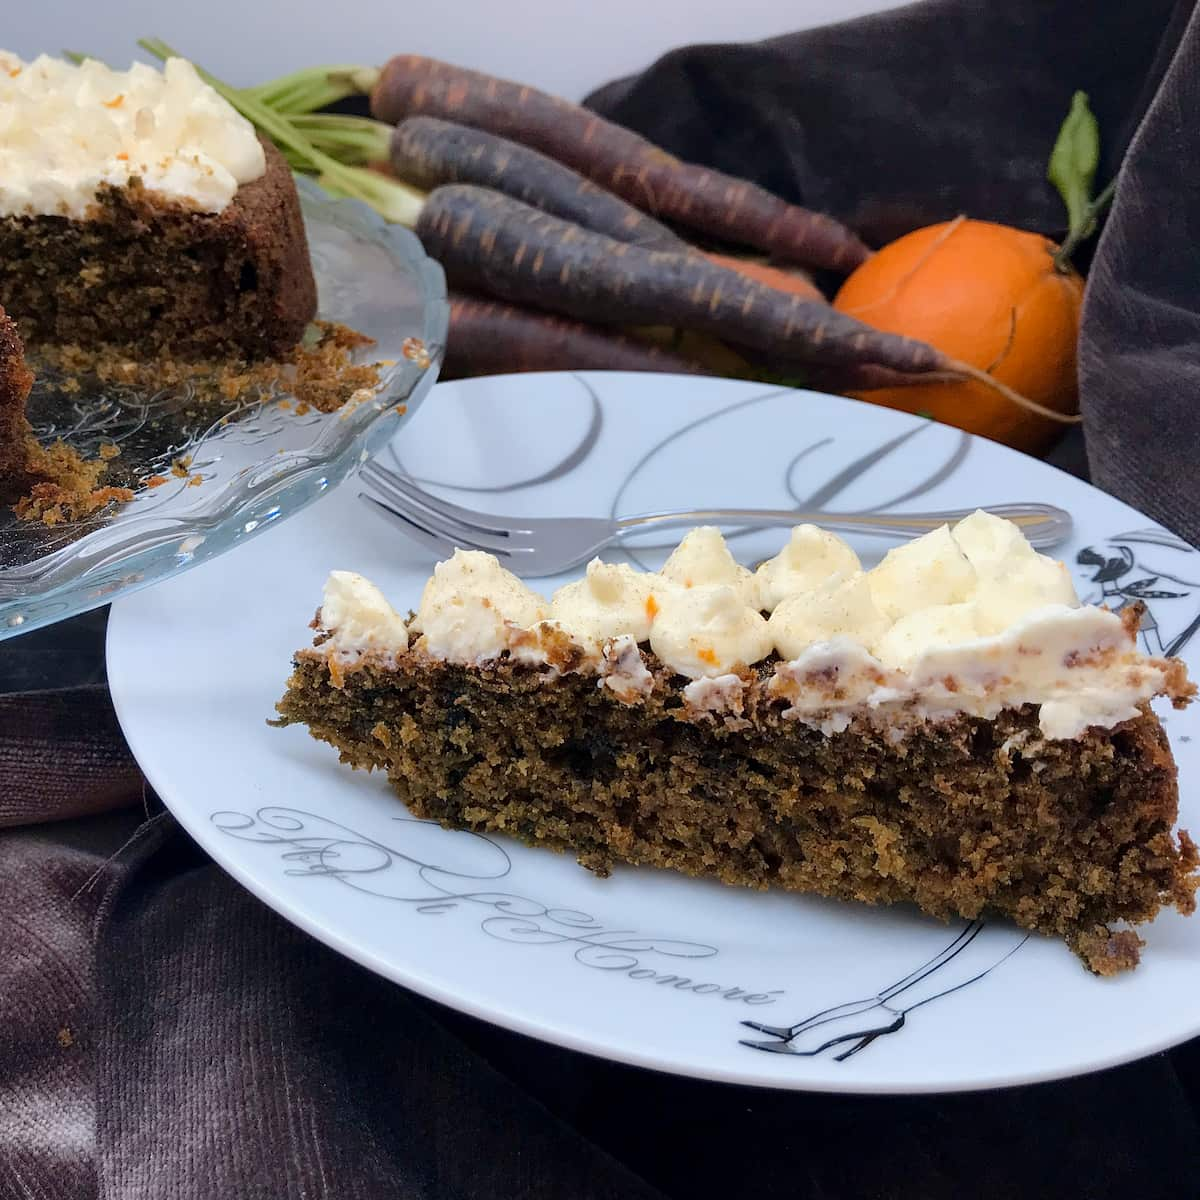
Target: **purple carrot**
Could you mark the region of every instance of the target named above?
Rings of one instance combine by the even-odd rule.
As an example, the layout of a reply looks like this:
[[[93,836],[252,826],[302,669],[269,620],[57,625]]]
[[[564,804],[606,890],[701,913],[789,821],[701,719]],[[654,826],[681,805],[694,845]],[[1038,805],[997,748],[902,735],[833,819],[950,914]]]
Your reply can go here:
[[[702,364],[618,332],[533,310],[473,296],[455,295],[451,299],[450,329],[442,378],[454,378],[510,372],[586,369],[711,374]]]
[[[493,189],[599,233],[650,249],[689,251],[688,245],[662,224],[566,166],[526,146],[481,130],[431,117],[411,117],[398,124],[391,138],[390,161],[397,175],[407,183],[427,191],[449,183],[475,184]]]
[[[370,99],[375,117],[394,124],[414,115],[433,116],[479,128],[536,149],[652,214],[729,241],[757,247],[783,261],[848,272],[870,257],[870,250],[852,231],[830,217],[796,206],[752,183],[679,160],[637,134],[568,101],[531,88],[418,55],[400,55],[383,67]]]

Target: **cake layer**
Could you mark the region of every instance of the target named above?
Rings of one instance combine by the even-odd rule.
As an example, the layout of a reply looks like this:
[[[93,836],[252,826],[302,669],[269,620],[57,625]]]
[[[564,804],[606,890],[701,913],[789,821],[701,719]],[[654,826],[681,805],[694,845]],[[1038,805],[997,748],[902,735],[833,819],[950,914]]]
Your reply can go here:
[[[649,686],[635,703],[626,703],[587,672],[556,673],[506,660],[478,667],[447,663],[416,649],[396,654],[368,652],[348,664],[320,645],[300,653],[279,711],[284,723],[301,722],[355,767],[382,769],[412,813],[452,827],[491,831],[577,854],[581,863],[604,874],[617,861],[664,867],[758,888],[775,887],[870,903],[912,902],[936,917],[1004,915],[1026,928],[1064,937],[1093,971],[1106,974],[1136,963],[1138,939],[1109,925],[1148,920],[1165,904],[1189,913],[1194,906],[1196,851],[1187,834],[1173,835],[1178,799],[1174,763],[1160,724],[1148,707],[1111,729],[1093,727],[1074,739],[1045,738],[1034,706],[1004,710],[991,720],[966,716],[912,722],[896,737],[861,717],[830,734],[786,716],[787,702],[768,690],[773,664],[763,663],[745,689],[740,713],[713,713],[685,698],[683,681],[648,655]]]
[[[240,187],[231,202],[218,213],[203,212],[162,197],[136,181],[125,187],[102,186],[86,220],[47,215],[0,217],[0,302],[16,319],[27,342],[125,348],[138,360],[178,354],[205,358],[228,354],[252,358],[283,354],[298,342],[316,309],[316,293],[295,184],[283,156],[264,141],[266,169],[261,177]]]

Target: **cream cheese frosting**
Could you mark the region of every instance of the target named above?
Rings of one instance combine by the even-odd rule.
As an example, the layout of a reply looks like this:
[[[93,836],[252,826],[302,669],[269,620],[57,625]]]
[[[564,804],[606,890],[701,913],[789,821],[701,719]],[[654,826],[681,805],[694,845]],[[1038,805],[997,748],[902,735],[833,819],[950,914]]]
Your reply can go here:
[[[847,575],[836,573],[810,589],[783,597],[771,614],[768,625],[774,648],[784,658],[795,657],[811,644],[841,635],[857,637],[865,644],[872,645],[888,630],[888,622],[876,606],[867,577],[862,571],[856,570]]]
[[[735,560],[718,528],[711,526],[701,526],[690,531],[671,554],[659,573],[662,578],[685,589],[708,587],[723,585],[733,589],[741,603],[757,610],[763,606],[754,574]]]
[[[650,646],[661,662],[677,673],[693,679],[727,674],[737,666],[746,667],[768,656],[773,648],[768,623],[757,609],[746,604],[734,584],[675,589],[664,596],[661,609],[650,630]]]
[[[891,549],[868,576],[872,598],[877,609],[891,622],[919,610],[966,601],[974,594],[978,581],[977,573],[947,526],[943,525],[928,534]]]
[[[199,76],[187,60],[169,58],[161,71],[139,62],[126,71],[115,71],[91,58],[78,65],[43,55],[29,63],[6,51],[0,51],[0,215],[61,215],[78,219],[86,216],[102,185],[125,186],[136,176],[150,192],[205,212],[218,213],[228,205],[241,185],[262,177],[266,168],[265,154],[252,125]]]
[[[850,576],[861,572],[861,565],[855,552],[840,538],[812,524],[803,524],[793,528],[785,546],[777,555],[759,566],[756,575],[759,585],[759,599],[762,609],[773,610],[786,598],[820,589],[836,576]]]
[[[605,564],[597,557],[588,562],[584,579],[562,586],[553,596],[550,608],[550,617],[580,644],[597,652],[607,639],[629,636],[636,642],[646,642],[649,638],[652,624],[660,610],[662,595],[675,587],[659,575],[636,571],[626,564]]]
[[[330,647],[347,654],[376,650],[395,653],[407,649],[409,643],[408,630],[404,619],[394,610],[381,591],[363,576],[350,571],[336,570],[330,573],[324,589],[321,611],[321,624],[332,633]]]
[[[497,658],[508,649],[512,630],[525,630],[545,620],[550,613],[546,601],[500,564],[494,556],[483,552],[456,550],[452,558],[438,564],[426,586],[410,629],[420,635],[420,645],[431,656],[461,663],[478,663]]]
[[[619,635],[606,643],[602,652],[601,678],[598,682],[601,687],[606,687],[623,700],[630,702],[649,694],[653,685],[653,675],[647,668],[638,647],[637,641],[630,635]]]
[[[832,733],[846,726],[854,713],[863,712],[881,725],[895,725],[898,717],[938,721],[961,713],[989,719],[1005,708],[1037,704],[1041,734],[1050,739],[1076,738],[1092,725],[1109,727],[1136,715],[1140,704],[1155,695],[1172,692],[1172,663],[1138,655],[1134,634],[1119,615],[1100,608],[1056,605],[1041,609],[1021,619],[1002,634],[927,645],[907,659],[903,671],[889,667],[851,638],[837,638],[812,645],[791,661],[779,665],[768,687],[772,694],[790,701],[785,714]],[[958,635],[949,618],[946,632]]]
[[[689,532],[658,574],[592,560],[583,578],[559,589],[549,604],[487,554],[460,551],[436,567],[409,627],[366,581],[339,571],[331,579],[320,621],[335,648],[406,649],[412,632],[414,649],[450,662],[483,663],[508,655],[524,663],[550,663],[554,669],[591,671],[621,699],[631,703],[651,693],[653,678],[643,657],[646,646],[668,671],[690,680],[683,697],[692,712],[741,714],[746,688],[760,688],[785,705],[785,715],[833,734],[858,714],[886,725],[890,734],[910,720],[939,720],[961,713],[988,718],[1007,707],[1038,704],[1043,736],[1073,738],[1092,725],[1111,726],[1134,715],[1155,694],[1181,695],[1180,664],[1139,654],[1132,620],[1095,606],[1080,606],[1065,566],[1035,552],[1015,525],[981,511],[890,551],[875,569],[864,573],[854,552],[836,537],[809,525],[795,528],[782,552],[752,573],[734,559],[718,530],[706,527]],[[779,659],[760,684],[748,669],[774,655]]]

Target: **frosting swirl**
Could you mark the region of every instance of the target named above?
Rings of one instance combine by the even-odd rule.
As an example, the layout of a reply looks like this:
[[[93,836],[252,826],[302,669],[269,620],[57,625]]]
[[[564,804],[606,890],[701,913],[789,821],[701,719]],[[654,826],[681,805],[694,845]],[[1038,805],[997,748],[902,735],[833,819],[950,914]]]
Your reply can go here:
[[[6,50],[0,53],[0,215],[60,215],[78,219],[86,217],[102,185],[124,187],[137,177],[148,191],[204,212],[220,212],[228,205],[241,185],[262,177],[266,169],[265,154],[252,125],[199,76],[190,62],[169,58],[161,71],[139,62],[126,71],[114,71],[93,58],[76,65],[43,55],[28,64]]]
[[[332,573],[320,619],[334,650],[403,652],[413,632],[415,650],[449,661],[480,664],[509,654],[518,662],[595,672],[600,686],[634,703],[654,690],[639,644],[647,646],[668,671],[691,680],[684,697],[693,711],[741,713],[745,688],[758,687],[787,702],[787,715],[831,733],[845,727],[854,712],[883,720],[939,719],[957,712],[989,717],[1007,706],[1038,703],[1045,737],[1074,737],[1092,724],[1110,725],[1129,718],[1150,695],[1189,695],[1180,664],[1140,656],[1131,617],[1079,604],[1066,567],[1034,551],[1014,525],[981,512],[890,551],[874,570],[863,573],[851,548],[812,526],[796,527],[783,550],[752,574],[734,560],[718,530],[706,527],[689,532],[659,574],[593,560],[582,578],[559,589],[550,605],[488,554],[460,551],[436,567],[409,628],[373,585],[349,572]],[[774,654],[781,660],[763,684],[739,673]]]

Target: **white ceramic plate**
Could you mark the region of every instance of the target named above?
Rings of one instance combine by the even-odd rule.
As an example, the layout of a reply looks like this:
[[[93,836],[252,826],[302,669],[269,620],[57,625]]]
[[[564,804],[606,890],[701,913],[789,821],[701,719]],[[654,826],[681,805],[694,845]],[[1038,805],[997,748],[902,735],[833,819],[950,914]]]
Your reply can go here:
[[[1092,978],[1062,945],[1000,923],[943,925],[905,909],[877,909],[785,894],[759,894],[649,869],[623,869],[597,880],[566,856],[412,821],[379,777],[351,771],[300,728],[267,727],[330,568],[354,568],[380,583],[400,608],[415,604],[432,562],[361,503],[352,481],[269,536],[115,605],[109,630],[108,674],[123,729],[151,784],[198,842],[238,880],[302,928],[379,973],[452,1006],[543,1039],[623,1061],[701,1077],[786,1088],[887,1092],[969,1089],[1042,1080],[1113,1065],[1200,1033],[1200,921],[1167,914],[1142,931],[1148,942],[1140,968],[1114,980]],[[1200,613],[1200,555],[1132,509],[1037,461],[928,421],[824,395],[700,378],[595,373],[509,377],[440,385],[387,452],[458,502],[517,514],[593,514],[708,505],[926,509],[1037,499],[1066,507],[1077,517],[1077,537],[1060,549],[1086,599],[1144,597],[1154,618],[1147,647],[1194,657]],[[1196,711],[1164,714],[1181,769],[1183,824],[1200,829]],[[792,1029],[791,1053],[768,1053],[744,1043],[771,1040],[743,1025],[748,1020]],[[745,562],[774,553],[783,532],[762,531],[732,541]],[[863,538],[855,547],[871,562],[888,544]],[[657,566],[664,551],[641,548],[640,561]]]

